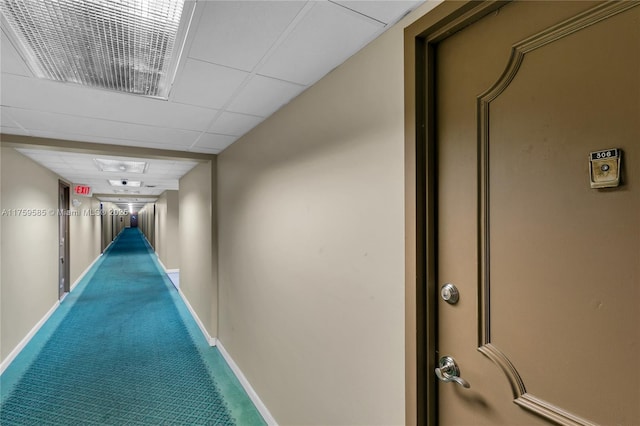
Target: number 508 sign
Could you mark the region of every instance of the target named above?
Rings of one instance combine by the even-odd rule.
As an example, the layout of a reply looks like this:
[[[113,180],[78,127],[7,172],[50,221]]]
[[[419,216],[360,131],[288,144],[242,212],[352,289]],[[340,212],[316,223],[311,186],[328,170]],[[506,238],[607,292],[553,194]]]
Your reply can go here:
[[[618,149],[608,149],[590,153],[590,184],[591,188],[601,189],[602,188],[612,188],[620,185],[621,157],[621,151]]]
[[[591,160],[595,160],[611,158],[615,158],[619,157],[619,150],[617,149],[611,149],[607,150],[601,151],[591,153]]]

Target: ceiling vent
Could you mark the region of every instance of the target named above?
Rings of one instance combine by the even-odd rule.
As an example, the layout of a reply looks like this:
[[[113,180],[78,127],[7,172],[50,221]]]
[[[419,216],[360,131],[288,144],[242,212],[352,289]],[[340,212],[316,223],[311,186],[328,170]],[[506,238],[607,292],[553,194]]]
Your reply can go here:
[[[36,76],[57,81],[71,83],[140,95],[167,99],[176,70],[193,9],[193,5],[185,6],[182,0],[1,0],[0,7],[3,17],[3,27],[8,25],[12,30],[10,36]],[[180,21],[184,11],[186,19]]]
[[[130,173],[141,174],[145,173],[148,167],[148,163],[143,161],[116,160],[110,159],[103,159],[95,158],[94,162],[100,171],[107,172],[121,172]]]
[[[141,187],[142,183],[141,181],[133,181],[126,179],[122,179],[118,180],[109,180],[109,184],[112,186],[117,187],[134,187],[138,188]]]

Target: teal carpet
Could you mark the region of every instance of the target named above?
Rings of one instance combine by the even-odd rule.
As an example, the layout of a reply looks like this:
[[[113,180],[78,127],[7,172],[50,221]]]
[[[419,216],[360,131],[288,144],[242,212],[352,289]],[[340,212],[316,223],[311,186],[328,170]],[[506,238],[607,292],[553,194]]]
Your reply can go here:
[[[61,306],[1,377],[2,401],[0,408],[0,425],[203,425],[264,424],[261,418],[215,348],[209,347],[186,310],[177,292],[159,267],[141,233],[133,228],[124,230],[83,281],[64,301]]]

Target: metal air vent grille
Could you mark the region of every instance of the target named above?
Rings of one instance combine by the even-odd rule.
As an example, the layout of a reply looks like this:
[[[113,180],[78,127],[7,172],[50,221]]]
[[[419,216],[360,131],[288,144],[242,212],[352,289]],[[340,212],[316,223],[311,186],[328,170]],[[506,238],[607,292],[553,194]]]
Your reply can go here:
[[[172,56],[176,42],[184,0],[1,0],[0,8],[34,73],[39,77],[141,95],[166,98],[169,92],[173,71]]]

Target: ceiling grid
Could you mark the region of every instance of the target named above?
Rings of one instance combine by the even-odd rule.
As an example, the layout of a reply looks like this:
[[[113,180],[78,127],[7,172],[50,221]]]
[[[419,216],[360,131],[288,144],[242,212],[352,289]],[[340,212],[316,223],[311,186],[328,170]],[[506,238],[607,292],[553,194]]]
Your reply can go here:
[[[120,0],[134,12],[134,16],[116,25],[111,18],[116,12],[112,0],[38,0],[3,0],[1,23],[0,130],[4,135],[18,135],[110,145],[170,150],[188,153],[217,154],[323,77],[424,1],[397,0],[348,0],[232,1],[184,0],[184,16],[179,26],[173,51],[180,55],[172,60],[176,79],[155,86],[170,88],[170,93],[157,95],[147,91],[149,80],[160,76],[148,72],[137,62],[136,55],[148,55],[165,39],[149,30],[157,21],[140,25],[142,32],[135,32],[134,24],[146,12],[141,8],[148,0]],[[11,15],[5,6],[14,4],[22,14],[26,3],[42,4],[49,11],[45,27],[34,27],[34,42],[75,64],[77,75],[65,82],[39,78],[40,73],[24,61],[31,55],[20,48],[20,39],[11,29]],[[73,182],[90,181],[106,185],[102,190],[114,193],[93,162],[93,157],[58,156],[52,151],[22,151]],[[90,21],[89,34],[111,37],[112,42],[89,48],[76,40],[80,37],[78,29]],[[65,42],[59,46],[47,46],[48,33],[44,29],[56,24],[68,29]],[[142,96],[78,84],[74,81],[102,84],[152,96]],[[177,188],[177,180],[170,184],[158,177],[156,188],[141,187],[152,195],[166,188]],[[82,4],[88,9],[64,15],[62,8],[70,8]],[[145,176],[141,181],[152,184],[155,178]],[[80,50],[69,56],[69,46]],[[167,4],[176,4],[175,0],[159,0]],[[52,73],[62,72],[52,65]],[[188,169],[178,168],[183,175]]]

